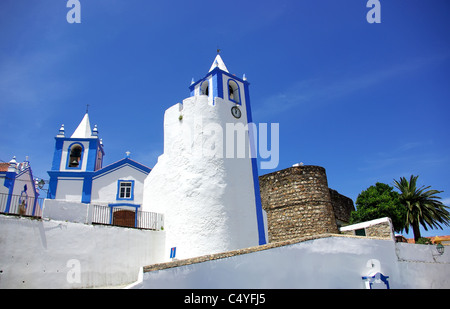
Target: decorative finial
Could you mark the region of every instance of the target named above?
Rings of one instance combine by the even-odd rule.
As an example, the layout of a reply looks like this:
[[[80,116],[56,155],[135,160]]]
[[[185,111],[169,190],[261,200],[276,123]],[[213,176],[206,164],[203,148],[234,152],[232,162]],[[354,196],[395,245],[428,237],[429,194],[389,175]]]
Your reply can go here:
[[[86,107],[86,113],[88,113],[89,104],[87,104]]]
[[[95,125],[93,130],[92,133],[93,136],[98,136],[98,130],[97,125]]]
[[[62,124],[59,130],[59,134],[58,132],[57,137],[65,137],[65,133],[64,124]]]
[[[126,151],[125,154],[126,152],[126,158],[129,158],[131,153],[130,151]]]
[[[9,161],[8,173],[9,172],[16,172],[17,165],[18,165],[16,160],[16,156],[13,156],[12,160]]]
[[[221,50],[222,49],[217,48],[217,54],[219,54]]]

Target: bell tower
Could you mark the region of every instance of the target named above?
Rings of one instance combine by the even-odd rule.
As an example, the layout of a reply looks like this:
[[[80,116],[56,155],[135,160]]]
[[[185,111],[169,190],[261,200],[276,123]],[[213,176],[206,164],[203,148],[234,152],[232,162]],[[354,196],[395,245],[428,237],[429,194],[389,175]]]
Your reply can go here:
[[[190,96],[166,110],[164,116],[164,152],[146,179],[144,185],[143,210],[161,213],[165,216],[166,249],[168,258],[171,247],[176,247],[177,258],[186,258],[266,244],[266,217],[261,205],[256,157],[252,143],[252,119],[249,92],[249,84],[244,75],[242,79],[230,74],[221,56],[217,54],[207,74],[202,78],[189,86]]]
[[[208,101],[210,105],[215,105],[215,98],[220,98],[237,105],[245,107],[247,99],[246,94],[248,94],[248,87],[249,83],[246,81],[245,74],[242,80],[234,75],[230,74],[221,57],[218,53],[207,75],[196,82],[192,82],[191,86],[189,87],[191,96],[205,95],[208,96]]]
[[[62,199],[86,203],[90,202],[92,178],[92,174],[97,170],[102,168],[103,156],[105,155],[101,139],[99,139],[97,125],[92,130],[87,111],[82,120],[74,132],[70,137],[66,137],[64,125],[62,125],[56,137],[55,148],[51,171],[48,171],[50,178],[48,198],[53,199]]]

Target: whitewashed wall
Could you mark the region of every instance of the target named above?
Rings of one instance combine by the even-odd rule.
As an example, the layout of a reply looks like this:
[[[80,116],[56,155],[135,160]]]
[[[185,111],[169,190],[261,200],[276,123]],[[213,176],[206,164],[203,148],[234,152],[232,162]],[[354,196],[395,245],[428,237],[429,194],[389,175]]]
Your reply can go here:
[[[55,199],[59,200],[63,200],[75,202],[81,202],[82,196],[84,179],[82,178],[58,177],[58,185],[56,194]]]
[[[124,202],[138,204],[142,204],[143,190],[144,181],[148,174],[142,172],[131,166],[127,165],[123,165],[109,172],[93,179],[92,188],[91,203],[98,203],[102,204],[113,203],[117,203],[118,180],[134,180],[134,200],[125,200],[121,202]]]
[[[137,280],[140,267],[162,261],[165,235],[162,231],[153,231],[133,229],[110,226],[96,226],[84,224],[52,220],[34,220],[27,218],[0,215],[0,289],[5,288],[73,288],[114,286],[128,284]],[[76,276],[79,269],[79,283]]]
[[[432,257],[434,246],[424,246],[417,251],[406,244],[397,244],[390,240],[346,237],[327,237],[262,251],[168,269],[144,273],[143,280],[136,288],[220,288],[237,289],[310,288],[339,288],[362,289],[366,287],[363,277],[375,272],[379,272],[388,277],[390,288],[450,288],[450,252],[446,252],[441,256]]]
[[[259,243],[251,160],[248,155],[244,158],[225,158],[224,149],[226,124],[240,123],[243,128],[246,124],[246,110],[242,107],[242,117],[237,121],[230,112],[232,103],[216,97],[214,106],[208,105],[208,96],[195,96],[183,100],[183,104],[176,104],[165,111],[164,122],[164,154],[159,157],[157,163],[146,179],[144,185],[143,210],[165,214],[166,252],[172,247],[177,247],[177,258],[185,258],[226,251],[258,245]]]
[[[42,216],[46,219],[75,222],[78,223],[89,223],[89,204],[86,204],[78,202],[74,202],[59,200],[45,199],[44,201],[43,212]]]

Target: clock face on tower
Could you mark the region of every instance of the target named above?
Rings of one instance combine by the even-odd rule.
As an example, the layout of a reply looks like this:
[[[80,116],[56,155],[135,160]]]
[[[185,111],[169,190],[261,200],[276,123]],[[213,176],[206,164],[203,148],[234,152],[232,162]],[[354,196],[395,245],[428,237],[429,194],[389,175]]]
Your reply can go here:
[[[241,117],[241,113],[240,109],[236,106],[234,106],[231,108],[231,112],[234,117],[239,119]]]

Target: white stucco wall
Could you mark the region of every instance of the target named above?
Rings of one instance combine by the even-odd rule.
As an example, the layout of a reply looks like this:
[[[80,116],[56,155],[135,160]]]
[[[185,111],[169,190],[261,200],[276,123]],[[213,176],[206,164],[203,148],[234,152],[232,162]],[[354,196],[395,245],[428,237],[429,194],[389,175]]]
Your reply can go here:
[[[0,194],[9,194],[9,188],[5,187],[4,185],[4,181],[5,181],[4,177],[7,177],[2,175],[1,174],[0,187]]]
[[[12,194],[15,195],[20,195],[23,190],[25,185],[27,186],[27,193],[28,197],[34,197],[35,193],[34,192],[34,185],[35,187],[34,181],[32,178],[30,174],[30,170],[26,169],[25,171],[21,172],[19,172],[19,174],[15,181],[14,188]]]
[[[396,244],[392,240],[374,239],[359,237],[327,237],[241,255],[211,261],[144,273],[143,281],[134,288],[219,288],[234,289],[319,288],[340,288],[361,289],[366,288],[365,282],[361,277],[378,272],[388,277],[390,288],[450,288],[450,252],[446,252],[435,261],[431,257],[431,252],[423,252],[418,254],[422,260],[426,259],[430,262],[418,262],[415,248],[411,248],[406,244]],[[434,246],[424,246],[419,251],[432,250]]]
[[[164,232],[133,229],[110,226],[98,226],[54,220],[34,220],[27,218],[0,215],[0,289],[5,288],[74,288],[114,286],[128,284],[137,280],[140,267],[162,261],[164,243]],[[79,273],[79,282],[76,280]]]
[[[75,202],[81,202],[83,189],[83,178],[58,177],[58,185],[56,194],[55,199],[59,200],[63,200]]]
[[[42,214],[43,218],[48,219],[63,221],[67,221],[79,223],[89,223],[89,204],[86,204],[78,202],[74,202],[59,200],[45,199],[43,206],[43,212]]]
[[[217,98],[213,107],[208,103],[208,96],[194,96],[184,100],[182,104],[177,104],[166,110],[164,118],[164,154],[159,157],[158,161],[146,179],[144,185],[144,193],[143,210],[165,214],[166,251],[170,252],[170,247],[177,247],[177,258],[184,258],[226,251],[258,245],[259,241],[251,162],[249,155],[244,158],[225,158],[224,145],[226,124],[240,123],[246,125],[246,110],[242,107],[242,117],[238,121],[230,112],[233,103]],[[182,120],[178,119],[182,114]]]
[[[143,196],[143,186],[147,174],[129,165],[122,165],[116,169],[100,175],[92,180],[92,184],[91,203],[104,204],[113,203],[117,203],[118,180],[134,180],[134,199],[125,201],[123,202],[138,204],[142,204]]]

